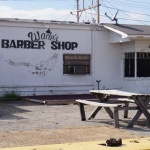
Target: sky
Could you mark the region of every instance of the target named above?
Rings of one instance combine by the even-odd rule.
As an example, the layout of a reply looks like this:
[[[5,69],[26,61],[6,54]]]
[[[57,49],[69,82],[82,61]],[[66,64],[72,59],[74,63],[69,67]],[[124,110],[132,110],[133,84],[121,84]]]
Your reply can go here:
[[[11,18],[30,19],[47,20],[68,21],[77,21],[76,8],[77,10],[77,0],[4,0],[0,0],[0,17],[3,18]],[[118,21],[118,23],[123,24],[131,24],[150,25],[150,17],[149,13],[150,7],[150,1],[148,0],[144,0],[144,2],[140,0],[124,0],[126,1],[120,0],[99,0],[100,4],[100,23],[113,23],[117,22],[115,20],[111,20],[116,13],[117,13],[116,17]],[[89,21],[92,22],[93,18],[97,21],[97,9],[95,8],[93,9],[89,9],[80,13],[80,22],[85,22]],[[79,2],[79,9],[83,9],[83,1],[84,1],[84,8],[88,8],[93,5],[96,6],[98,0],[78,0]]]

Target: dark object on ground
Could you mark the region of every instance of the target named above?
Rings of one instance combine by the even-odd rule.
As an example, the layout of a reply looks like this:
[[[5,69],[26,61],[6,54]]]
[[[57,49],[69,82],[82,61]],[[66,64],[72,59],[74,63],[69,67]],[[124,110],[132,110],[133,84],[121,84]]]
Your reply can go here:
[[[122,139],[121,138],[115,139],[116,138],[111,138],[107,140],[106,141],[106,146],[121,146],[122,144]]]

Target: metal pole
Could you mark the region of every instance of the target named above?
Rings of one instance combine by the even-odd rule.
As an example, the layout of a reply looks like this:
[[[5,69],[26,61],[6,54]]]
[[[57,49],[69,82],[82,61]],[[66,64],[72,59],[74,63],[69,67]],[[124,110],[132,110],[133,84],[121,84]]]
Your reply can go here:
[[[100,23],[100,6],[99,8],[100,3],[99,0],[97,0],[97,23]]]
[[[98,91],[99,89],[99,82],[100,84],[101,80],[96,80],[96,81],[98,84]]]
[[[77,22],[79,22],[79,10],[78,12],[79,8],[79,0],[77,0]]]
[[[83,10],[84,8],[84,0],[83,1]]]

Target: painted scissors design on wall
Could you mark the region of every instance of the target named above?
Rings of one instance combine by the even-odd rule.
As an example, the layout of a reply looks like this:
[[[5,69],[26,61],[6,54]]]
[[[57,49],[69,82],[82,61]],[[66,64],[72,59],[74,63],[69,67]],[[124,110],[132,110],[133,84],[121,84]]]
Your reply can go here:
[[[35,71],[32,72],[32,74],[36,74],[40,76],[45,76],[48,71],[50,71],[55,67],[58,55],[58,54],[55,53],[54,55],[47,60],[46,61],[42,61],[39,63],[35,65]]]
[[[35,74],[41,76],[46,76],[46,74],[54,68],[56,64],[57,60],[58,54],[54,53],[56,54],[54,54],[48,59],[44,61],[43,59],[40,63],[33,65],[31,63],[27,62],[17,62],[10,59],[9,60],[5,60],[9,65],[16,66],[22,66],[29,67],[33,68],[28,72],[32,72],[30,73]]]

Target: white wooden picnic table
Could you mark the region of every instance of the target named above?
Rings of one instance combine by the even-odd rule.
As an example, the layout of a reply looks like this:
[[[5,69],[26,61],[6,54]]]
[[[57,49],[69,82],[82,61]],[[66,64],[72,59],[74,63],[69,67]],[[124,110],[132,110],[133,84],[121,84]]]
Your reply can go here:
[[[134,117],[131,120],[127,126],[128,127],[133,127],[141,115],[141,114],[145,114],[144,115],[149,123],[150,123],[150,114],[148,110],[150,107],[148,106],[150,101],[150,94],[142,94],[129,92],[117,90],[90,90],[89,92],[97,97],[99,101],[97,102],[92,102],[85,100],[78,100],[76,101],[80,103],[80,108],[81,116],[82,120],[86,120],[84,108],[84,104],[92,105],[97,106],[96,108],[90,116],[89,119],[95,118],[96,114],[101,110],[102,106],[107,112],[111,118],[114,118],[114,125],[115,127],[119,127],[119,116],[118,111],[120,110],[124,110],[126,111],[124,116],[128,117],[127,116],[128,109],[129,110],[137,110]],[[116,103],[110,104],[111,99],[109,98],[113,95],[120,97],[122,97],[120,98],[116,98],[116,101],[120,102],[121,101],[125,103],[127,102],[127,105],[125,105],[125,106],[118,103]],[[128,106],[129,102],[135,103],[137,105],[134,107],[130,107],[129,104]],[[114,108],[114,112],[109,108],[113,107]],[[127,97],[126,98],[122,98],[123,97]]]
[[[150,94],[145,94],[135,93],[123,91],[117,90],[90,90],[89,92],[92,94],[98,95],[97,96],[101,102],[102,100],[101,98],[105,96],[107,96],[105,97],[113,95],[120,96],[125,96],[129,98],[134,100],[136,105],[137,105],[138,109],[139,108],[137,112],[130,122],[129,121],[128,127],[133,127],[133,126],[137,120],[138,120],[142,113],[144,114],[150,124],[150,114],[147,109],[147,105],[149,104],[150,96]]]

